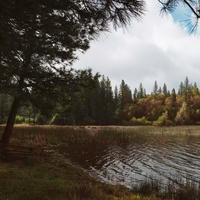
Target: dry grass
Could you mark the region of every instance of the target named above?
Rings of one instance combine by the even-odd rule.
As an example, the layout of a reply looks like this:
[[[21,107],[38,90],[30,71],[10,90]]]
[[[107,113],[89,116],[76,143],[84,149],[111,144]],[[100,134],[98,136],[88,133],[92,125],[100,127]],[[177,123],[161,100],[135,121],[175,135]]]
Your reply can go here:
[[[112,140],[110,141],[123,140],[147,140],[151,138],[151,136],[156,134],[156,137],[159,137],[163,140],[169,136],[174,137],[178,137],[196,135],[200,135],[200,130],[199,126],[192,126],[170,127],[164,127],[142,126],[127,127],[117,126],[58,126],[44,125],[40,126],[26,125],[16,125],[14,128],[13,135],[11,139],[11,143],[23,143],[29,145],[38,145],[42,146],[47,145],[59,145],[63,144],[93,142],[94,140],[99,141],[105,141]],[[3,126],[0,126],[0,132],[3,132]]]

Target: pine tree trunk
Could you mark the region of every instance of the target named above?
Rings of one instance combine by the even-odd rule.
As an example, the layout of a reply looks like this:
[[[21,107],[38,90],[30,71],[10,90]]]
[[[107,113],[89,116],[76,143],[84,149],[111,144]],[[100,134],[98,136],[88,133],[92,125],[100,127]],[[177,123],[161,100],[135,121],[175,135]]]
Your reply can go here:
[[[18,96],[16,96],[13,102],[11,110],[9,114],[9,115],[6,126],[4,130],[3,134],[1,138],[1,143],[8,144],[10,140],[11,136],[13,132],[13,128],[14,126],[15,120],[19,106],[20,102],[20,97]]]
[[[26,52],[25,50],[25,55],[23,63],[21,67],[22,71],[20,75],[20,79],[19,80],[17,89],[15,98],[14,99],[11,110],[8,117],[7,123],[1,138],[0,143],[9,144],[10,139],[13,133],[14,123],[15,125],[15,120],[18,110],[20,106],[20,102],[23,95],[23,90],[25,82],[24,82],[26,75],[27,70],[31,60],[32,50],[31,46],[28,46]]]
[[[12,105],[11,110],[8,117],[6,126],[2,135],[0,142],[5,144],[9,144],[10,139],[13,132],[13,129],[15,121],[16,116],[20,105],[20,101],[22,96],[22,92],[24,85],[24,77],[22,76],[19,81],[17,92],[16,96],[15,97]]]

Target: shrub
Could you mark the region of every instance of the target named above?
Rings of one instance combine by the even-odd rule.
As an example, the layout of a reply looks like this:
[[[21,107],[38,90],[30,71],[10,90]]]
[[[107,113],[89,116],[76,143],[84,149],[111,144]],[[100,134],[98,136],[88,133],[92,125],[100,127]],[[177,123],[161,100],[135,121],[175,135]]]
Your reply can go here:
[[[27,124],[30,124],[28,123],[33,124],[34,123],[34,119],[32,118],[28,119],[30,118],[25,118],[24,120],[26,121],[23,121]]]
[[[65,123],[64,117],[57,113],[57,114],[54,115],[51,120],[50,124],[57,125],[64,125]]]
[[[145,118],[147,117],[137,118],[133,117],[130,122],[131,122],[131,125],[151,125],[152,123]]]
[[[19,115],[17,115],[15,119],[15,123],[17,124],[21,124],[25,122],[25,121],[24,117],[23,117]]]
[[[169,117],[168,116],[168,112],[167,111],[163,113],[158,119],[158,120],[153,122],[153,125],[160,126],[164,126],[165,125],[170,126],[168,125],[173,125],[173,122],[168,119]]]
[[[39,114],[36,116],[36,124],[41,125],[43,125],[47,123],[47,117],[43,115]]]

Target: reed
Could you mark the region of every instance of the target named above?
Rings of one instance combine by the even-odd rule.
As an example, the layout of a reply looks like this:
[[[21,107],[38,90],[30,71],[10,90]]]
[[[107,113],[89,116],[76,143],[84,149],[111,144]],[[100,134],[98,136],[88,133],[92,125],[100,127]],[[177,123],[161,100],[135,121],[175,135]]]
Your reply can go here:
[[[42,146],[47,145],[59,145],[77,143],[100,142],[126,142],[133,141],[137,142],[154,141],[166,141],[172,138],[173,139],[181,140],[182,142],[190,140],[194,135],[200,136],[200,130],[198,126],[188,127],[161,127],[145,126],[123,127],[82,127],[74,126],[76,127],[68,126],[49,126],[45,125],[41,126],[17,125],[14,129],[13,137],[11,139],[11,143],[23,143],[29,145],[38,145]],[[3,130],[3,126],[0,126],[0,132],[4,131]]]
[[[134,193],[139,193],[140,195],[144,195],[146,196],[154,194],[157,198],[165,199],[180,200],[199,200],[200,198],[200,182],[197,183],[196,180],[192,180],[191,178],[186,179],[184,182],[178,182],[182,179],[179,177],[177,177],[177,181],[171,182],[173,181],[169,181],[167,185],[166,183],[165,186],[161,181],[149,178],[150,179],[146,179],[137,186],[133,188]]]
[[[64,126],[16,126],[14,129],[14,133],[12,139],[11,138],[11,143],[23,143],[29,145],[38,145],[42,146],[47,145],[58,145],[76,143],[83,143],[88,141],[92,138],[90,136],[84,129],[75,127],[76,128]]]

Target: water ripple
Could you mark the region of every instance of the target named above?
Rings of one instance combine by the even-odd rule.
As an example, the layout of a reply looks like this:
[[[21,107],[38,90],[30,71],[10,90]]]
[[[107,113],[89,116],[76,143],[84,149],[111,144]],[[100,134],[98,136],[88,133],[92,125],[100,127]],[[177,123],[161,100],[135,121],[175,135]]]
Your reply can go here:
[[[101,180],[111,183],[119,183],[131,188],[147,178],[155,179],[160,181],[164,184],[166,184],[170,181],[175,182],[179,179],[183,180],[190,179],[199,183],[200,177],[200,143],[199,138],[184,142],[173,140],[168,140],[166,143],[157,141],[141,143],[130,142],[127,144],[100,144],[84,145],[70,146],[65,149],[71,160],[87,169],[91,175],[96,177]]]

